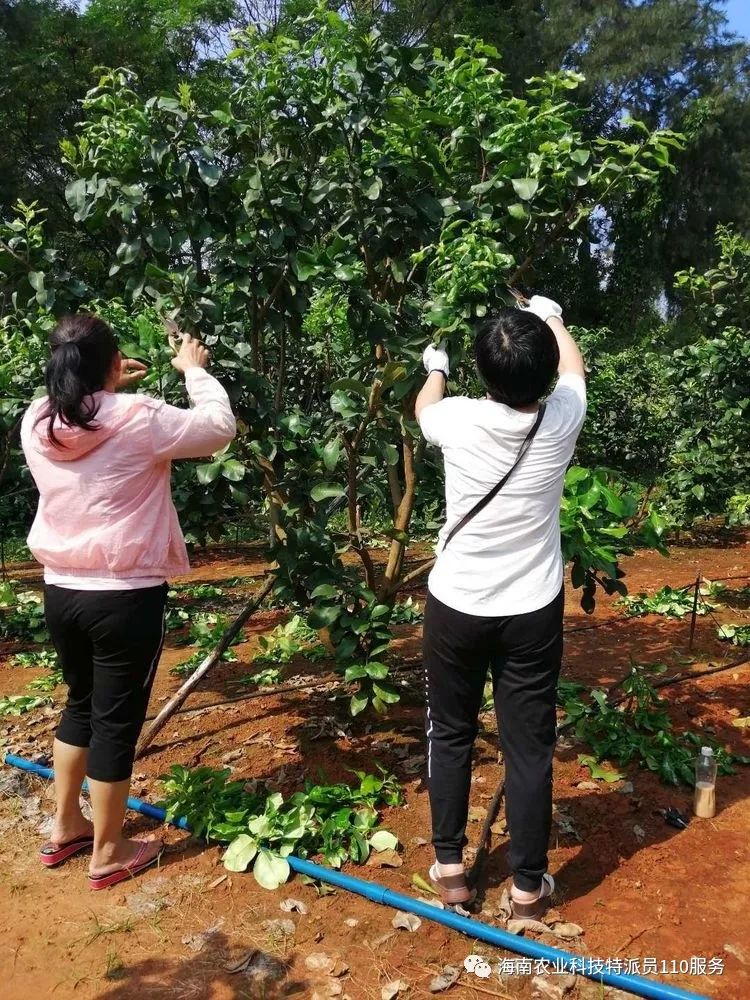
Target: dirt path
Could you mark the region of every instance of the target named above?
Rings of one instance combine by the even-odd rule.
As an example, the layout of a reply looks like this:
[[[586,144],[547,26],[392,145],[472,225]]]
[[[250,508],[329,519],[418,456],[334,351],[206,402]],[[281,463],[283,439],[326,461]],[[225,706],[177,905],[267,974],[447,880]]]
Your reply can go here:
[[[429,982],[447,964],[459,967],[474,950],[499,962],[504,954],[425,921],[416,933],[391,928],[393,911],[342,892],[321,897],[297,879],[273,894],[259,888],[250,876],[225,876],[218,849],[192,845],[178,831],[168,831],[169,849],[161,870],[124,887],[93,895],[85,886],[85,860],[74,860],[55,873],[41,870],[34,856],[39,826],[51,807],[48,785],[3,769],[0,814],[2,869],[0,873],[0,968],[4,1000],[42,996],[94,998],[231,998],[276,996],[378,998],[385,983],[402,978],[411,987],[407,997],[430,997]],[[623,781],[589,787],[590,775],[577,761],[582,748],[562,743],[555,769],[556,820],[551,845],[551,869],[561,887],[561,916],[585,929],[582,938],[561,945],[586,955],[649,967],[655,959],[661,979],[712,997],[750,997],[750,947],[744,911],[750,888],[750,767],[719,780],[719,811],[714,821],[692,821],[687,831],[674,831],[653,810],[671,805],[690,811],[690,791],[663,785],[648,772],[625,767],[632,792]],[[409,893],[412,873],[425,871],[430,860],[428,806],[421,774],[423,743],[419,684],[405,689],[401,703],[388,720],[351,719],[326,688],[209,707],[236,694],[258,636],[285,618],[273,610],[253,620],[236,663],[223,664],[189,703],[203,712],[182,713],[161,733],[152,752],[136,767],[135,794],[154,801],[159,797],[157,777],[171,764],[231,766],[240,778],[263,778],[287,793],[301,786],[305,776],[347,780],[351,768],[371,770],[376,760],[397,774],[405,789],[407,804],[384,817],[403,845],[403,866],[397,869],[351,868],[352,872]],[[672,671],[685,669],[689,624],[655,617],[621,621],[611,603],[603,603],[592,618],[582,614],[571,591],[567,616],[567,638],[564,678],[607,685],[622,677],[631,660],[667,663]],[[737,752],[750,753],[750,733],[731,725],[734,717],[750,715],[750,666],[666,690],[676,725],[705,731]],[[625,562],[631,592],[687,583],[699,571],[711,579],[750,572],[750,547],[745,537],[731,547],[675,548],[669,561],[647,551]],[[468,831],[475,842],[482,814],[499,778],[494,720],[487,714],[477,745],[472,802],[478,817]],[[57,711],[0,721],[0,742],[27,756],[49,751]],[[510,973],[482,980],[465,972],[445,996],[482,999],[486,996],[531,997],[531,975]],[[260,991],[247,974],[228,975],[226,964],[257,948],[283,966],[286,989]],[[213,582],[261,573],[264,565],[248,551],[199,560],[190,579]],[[701,617],[695,634],[695,666],[742,652],[716,640],[714,622]],[[491,921],[506,876],[503,836],[491,854],[485,918]],[[168,671],[187,651],[170,646],[160,666],[151,712],[179,683]],[[35,671],[14,667],[0,649],[0,694],[20,693]],[[418,628],[402,627],[397,647],[404,657],[418,656]],[[332,975],[311,971],[304,960],[317,952],[338,960]],[[611,993],[580,979],[568,997],[600,998]],[[680,974],[680,961],[712,960],[711,975]],[[322,667],[298,660],[285,673],[318,680]],[[306,904],[307,914],[282,912],[279,904],[290,895]],[[137,817],[129,823],[133,833],[153,829],[153,824]],[[278,919],[293,921],[291,933],[263,922]],[[721,620],[749,620],[748,610],[740,608]],[[23,575],[32,585],[37,571],[30,567]]]

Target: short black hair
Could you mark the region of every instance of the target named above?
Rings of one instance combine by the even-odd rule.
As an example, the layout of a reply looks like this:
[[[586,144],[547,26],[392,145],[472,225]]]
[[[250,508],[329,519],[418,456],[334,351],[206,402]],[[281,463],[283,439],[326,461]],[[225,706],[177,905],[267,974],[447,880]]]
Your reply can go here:
[[[541,399],[549,390],[557,372],[560,356],[557,341],[549,325],[531,312],[506,307],[479,326],[475,340],[475,356],[478,373],[490,397],[496,401],[512,406],[530,405]]]

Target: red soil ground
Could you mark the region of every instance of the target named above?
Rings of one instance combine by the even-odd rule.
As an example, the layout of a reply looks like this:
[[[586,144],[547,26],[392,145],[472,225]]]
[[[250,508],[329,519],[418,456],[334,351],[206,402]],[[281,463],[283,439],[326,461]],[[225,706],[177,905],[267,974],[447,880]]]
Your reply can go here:
[[[424,920],[416,934],[391,928],[392,910],[342,892],[321,897],[297,879],[273,893],[260,889],[250,875],[221,878],[220,849],[192,843],[177,830],[166,831],[169,848],[160,871],[96,895],[86,888],[86,859],[75,859],[56,872],[43,871],[35,858],[39,824],[51,808],[49,785],[34,779],[12,786],[0,799],[0,995],[7,1000],[44,996],[94,998],[233,998],[283,995],[379,998],[386,981],[405,980],[410,998],[429,996],[428,984],[446,963],[461,968],[465,957],[475,950],[496,961],[505,954]],[[750,997],[750,940],[746,920],[750,875],[750,766],[720,779],[715,820],[693,820],[685,832],[670,828],[654,810],[668,805],[691,811],[691,791],[667,786],[635,765],[624,769],[634,791],[624,794],[622,782],[580,788],[591,776],[577,761],[586,747],[563,745],[557,753],[554,795],[559,817],[567,815],[580,839],[554,824],[549,859],[560,890],[561,917],[583,927],[583,937],[559,946],[600,958],[678,963],[694,956],[718,960],[711,976],[661,973],[661,979],[710,997]],[[172,720],[136,768],[134,795],[158,801],[158,777],[172,764],[231,766],[238,778],[263,778],[286,793],[300,787],[305,777],[346,780],[352,768],[371,770],[376,760],[402,780],[407,804],[385,812],[383,822],[403,844],[403,867],[348,869],[410,894],[412,873],[425,874],[430,860],[428,806],[418,755],[424,753],[419,675],[387,719],[348,718],[345,697],[334,698],[336,686],[213,705],[237,694],[236,679],[246,673],[258,636],[286,618],[282,611],[266,611],[251,620],[236,663],[221,664],[188,703],[189,710]],[[594,616],[584,616],[569,589],[564,678],[605,686],[623,677],[630,661],[664,662],[673,673],[741,657],[743,650],[717,641],[715,624],[708,616],[698,619],[692,662],[686,669],[689,623],[652,616],[622,621],[611,601],[601,601]],[[750,665],[665,690],[675,725],[705,732],[739,753],[750,754],[750,730],[731,725],[735,718],[750,716]],[[689,583],[699,573],[711,580],[749,572],[749,538],[736,536],[731,542],[674,548],[668,560],[648,551],[624,561],[630,593]],[[55,708],[0,722],[0,747],[27,756],[49,752],[63,689],[57,689]],[[226,963],[256,947],[275,956],[288,967],[287,992],[262,992],[244,974],[228,975]],[[264,572],[256,552],[215,550],[196,559],[190,581],[212,582]],[[486,714],[476,748],[472,806],[486,806],[499,779],[494,718]],[[464,972],[446,995],[459,998],[532,997],[533,985],[528,974],[481,980]],[[506,877],[505,838],[495,836],[483,919],[490,921]],[[159,669],[151,713],[180,683],[168,670],[187,655],[171,636]],[[16,646],[0,647],[0,694],[21,693],[35,672],[9,663]],[[309,971],[304,958],[319,951],[340,959],[336,979]],[[398,654],[418,661],[419,627],[401,627]],[[316,681],[327,666],[298,659],[286,668],[285,677],[310,675]],[[615,993],[579,979],[568,997],[606,997]],[[264,919],[292,918],[295,934],[285,937],[262,926]],[[290,896],[307,903],[307,914],[281,912],[279,903]],[[720,621],[749,621],[746,606],[718,611]],[[38,586],[39,569],[19,566],[12,576]],[[131,834],[153,831],[155,825],[139,817],[128,820]],[[202,948],[194,936],[215,927]],[[482,823],[475,821],[468,832],[475,844]]]

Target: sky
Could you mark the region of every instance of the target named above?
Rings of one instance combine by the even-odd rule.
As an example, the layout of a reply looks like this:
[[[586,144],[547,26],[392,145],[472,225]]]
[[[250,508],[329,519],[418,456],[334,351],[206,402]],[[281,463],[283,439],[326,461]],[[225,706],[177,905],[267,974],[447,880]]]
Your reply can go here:
[[[726,9],[730,28],[738,34],[750,39],[750,0],[727,0]]]

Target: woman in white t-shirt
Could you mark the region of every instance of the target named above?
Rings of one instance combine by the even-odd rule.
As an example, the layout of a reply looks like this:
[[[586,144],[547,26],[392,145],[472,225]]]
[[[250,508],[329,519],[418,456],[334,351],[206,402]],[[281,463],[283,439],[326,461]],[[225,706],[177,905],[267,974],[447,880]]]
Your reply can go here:
[[[416,401],[416,415],[425,438],[444,452],[447,519],[439,537],[437,561],[430,577],[424,627],[424,655],[427,699],[428,780],[436,861],[429,874],[447,904],[466,903],[472,899],[462,862],[471,775],[471,758],[486,675],[490,668],[505,765],[506,800],[513,881],[511,899],[515,916],[538,917],[548,908],[555,883],[547,873],[547,849],[551,822],[552,762],[556,731],[555,694],[562,656],[563,579],[559,516],[564,477],[587,411],[584,366],[580,351],[563,324],[561,307],[549,299],[535,295],[526,309],[505,309],[480,327],[475,344],[476,366],[487,391],[486,398],[443,397],[450,367],[446,352],[430,345],[423,356],[428,377]],[[512,473],[498,493],[469,519],[464,519],[512,468]],[[540,407],[558,375],[556,387]]]

